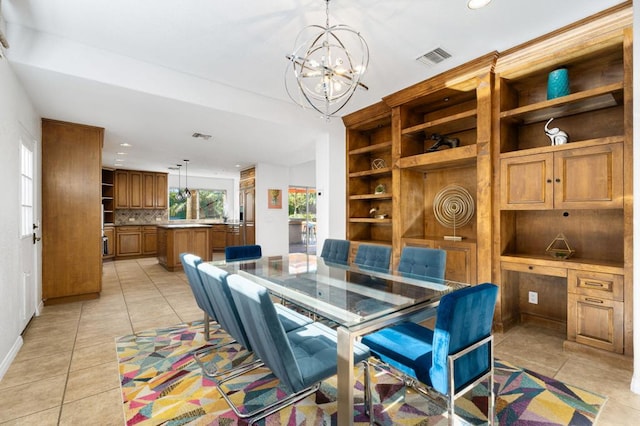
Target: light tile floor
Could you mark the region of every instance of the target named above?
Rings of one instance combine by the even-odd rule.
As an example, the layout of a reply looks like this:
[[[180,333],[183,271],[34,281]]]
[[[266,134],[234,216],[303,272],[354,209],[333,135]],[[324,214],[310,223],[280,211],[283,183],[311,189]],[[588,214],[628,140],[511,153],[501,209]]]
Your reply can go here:
[[[41,316],[34,318],[24,334],[24,344],[13,364],[0,382],[0,425],[120,425],[124,424],[114,341],[115,337],[143,330],[202,319],[203,315],[196,305],[183,272],[170,273],[163,269],[154,258],[104,263],[103,294],[96,300],[44,307]],[[609,397],[597,424],[602,425],[636,425],[640,418],[640,396],[630,392],[631,363],[597,358],[587,355],[562,351],[563,336],[559,333],[530,326],[518,326],[505,333],[495,335],[496,357]]]

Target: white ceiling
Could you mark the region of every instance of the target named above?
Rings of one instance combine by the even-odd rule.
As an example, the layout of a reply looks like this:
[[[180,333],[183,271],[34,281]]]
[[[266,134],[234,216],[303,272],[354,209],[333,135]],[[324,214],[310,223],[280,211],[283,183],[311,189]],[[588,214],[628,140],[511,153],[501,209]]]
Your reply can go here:
[[[235,1],[199,0],[3,0],[1,7],[7,25],[6,34],[11,47],[5,54],[42,117],[105,127],[104,165],[113,166],[117,151],[127,151],[123,168],[163,171],[188,158],[190,175],[217,176],[237,174],[236,163],[243,167],[260,162],[292,167],[315,159],[315,142],[326,138],[326,123],[309,110],[301,110],[288,97],[284,88],[285,55],[291,52],[297,35],[306,24],[324,24],[324,0],[251,0]],[[363,81],[371,90],[358,92],[344,110],[346,114],[378,101],[384,96],[494,50],[501,51],[624,1],[619,0],[494,0],[484,9],[473,11],[466,8],[466,0],[333,0],[330,4],[330,24],[346,24],[360,31],[370,47],[370,64]],[[439,46],[454,56],[431,68],[417,62],[415,58]],[[214,136],[207,142],[190,137],[194,131]],[[118,145],[124,141],[134,146],[125,150]]]

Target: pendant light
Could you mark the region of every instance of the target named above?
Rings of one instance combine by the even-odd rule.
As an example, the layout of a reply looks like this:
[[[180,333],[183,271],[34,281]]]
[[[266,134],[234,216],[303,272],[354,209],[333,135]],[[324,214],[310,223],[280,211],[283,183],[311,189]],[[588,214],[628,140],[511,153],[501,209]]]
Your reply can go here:
[[[183,160],[185,164],[185,188],[183,194],[183,198],[189,198],[191,197],[191,193],[189,189],[188,188],[188,165],[189,161],[190,160],[187,159]]]
[[[183,200],[183,196],[180,188],[181,186],[181,174],[180,169],[181,171],[182,164],[177,164],[178,169],[179,173],[179,180],[178,191],[175,198],[176,198],[177,201],[181,201]]]

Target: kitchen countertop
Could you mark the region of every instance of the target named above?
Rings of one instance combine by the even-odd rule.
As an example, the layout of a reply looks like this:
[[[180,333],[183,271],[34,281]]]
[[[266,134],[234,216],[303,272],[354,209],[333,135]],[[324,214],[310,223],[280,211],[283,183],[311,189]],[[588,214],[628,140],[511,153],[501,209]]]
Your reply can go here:
[[[170,229],[191,228],[210,228],[214,225],[212,224],[198,223],[183,223],[179,224],[156,224],[157,227]]]

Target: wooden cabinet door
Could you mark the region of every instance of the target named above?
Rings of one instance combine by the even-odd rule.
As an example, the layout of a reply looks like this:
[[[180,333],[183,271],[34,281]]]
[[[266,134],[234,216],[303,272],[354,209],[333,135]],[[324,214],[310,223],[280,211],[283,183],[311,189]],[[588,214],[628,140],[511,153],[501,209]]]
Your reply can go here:
[[[553,156],[550,152],[546,154],[526,155],[502,159],[500,163],[501,182],[501,209],[519,209],[528,210],[553,209]]]
[[[623,208],[623,147],[621,143],[590,147],[556,152],[554,158],[554,208]]]
[[[129,208],[134,209],[138,209],[143,207],[143,179],[142,172],[130,171],[128,172],[129,176]]]
[[[115,172],[115,209],[129,209],[129,175],[127,171],[119,170]]]
[[[447,251],[446,258],[445,279],[449,280],[472,284],[477,284],[476,270],[476,247],[475,243],[443,241],[434,241],[433,247]]]
[[[211,244],[212,250],[224,250],[226,245],[226,225],[215,225],[210,229],[211,235]]]
[[[122,232],[116,232],[117,241],[116,246],[116,257],[127,256],[136,256],[142,254],[142,249],[141,232],[138,228],[138,230],[129,230]]]
[[[156,208],[167,208],[168,198],[168,182],[166,173],[155,173],[154,177],[155,181],[154,206]]]
[[[155,255],[157,252],[157,232],[155,227],[150,227],[144,226],[142,234],[142,255]]]
[[[155,206],[156,191],[155,186],[155,173],[145,172],[147,173],[142,173],[142,201],[143,199],[142,208],[154,208]]]
[[[568,340],[613,352],[623,353],[623,324],[624,302],[577,294],[569,293],[568,298],[567,328]]]

